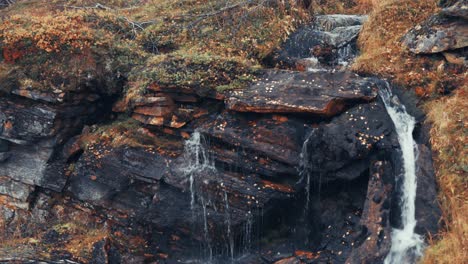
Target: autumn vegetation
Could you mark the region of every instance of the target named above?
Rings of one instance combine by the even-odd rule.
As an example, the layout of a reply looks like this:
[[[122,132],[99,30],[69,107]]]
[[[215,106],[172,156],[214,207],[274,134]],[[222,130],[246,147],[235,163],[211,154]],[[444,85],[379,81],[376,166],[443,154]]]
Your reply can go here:
[[[23,0],[0,11],[0,48],[2,52],[0,60],[0,92],[19,88],[46,91],[76,91],[82,89],[91,89],[103,94],[111,94],[122,91],[121,104],[125,108],[131,107],[132,103],[145,95],[153,84],[170,89],[174,86],[195,89],[203,87],[219,91],[243,87],[253,80],[262,67],[262,61],[277,48],[288,35],[300,26],[311,21],[316,13],[357,13],[370,15],[358,40],[361,54],[351,68],[359,73],[387,78],[417,94],[432,126],[431,137],[440,189],[440,199],[444,214],[441,233],[434,235],[422,263],[462,263],[468,259],[468,190],[465,113],[467,108],[468,81],[465,68],[447,63],[441,55],[419,56],[412,54],[401,45],[401,38],[410,29],[438,11],[437,0],[312,0],[306,7],[296,0],[274,1],[168,0],[127,1],[121,0],[71,0]],[[124,119],[93,134],[113,140],[135,132],[145,134],[137,124]],[[92,142],[97,137],[89,136],[88,141]]]

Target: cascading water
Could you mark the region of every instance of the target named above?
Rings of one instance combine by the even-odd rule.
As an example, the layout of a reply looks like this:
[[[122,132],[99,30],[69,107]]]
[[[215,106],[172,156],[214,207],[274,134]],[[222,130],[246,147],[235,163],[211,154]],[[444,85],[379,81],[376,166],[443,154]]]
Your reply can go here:
[[[311,131],[304,142],[302,148],[300,156],[300,164],[299,173],[301,177],[301,179],[306,181],[305,192],[306,196],[306,200],[304,208],[304,217],[307,217],[310,203],[310,199],[311,177],[309,170],[309,162],[310,162],[308,147],[309,140],[312,134],[312,131]]]
[[[227,193],[228,192],[224,191],[225,211],[225,224],[227,227],[226,233],[228,242],[228,250],[232,261],[234,258],[234,238],[232,233],[231,220],[229,205],[229,203]]]
[[[417,186],[415,163],[416,159],[416,146],[412,134],[416,123],[414,117],[408,114],[404,105],[399,102],[397,97],[392,95],[390,85],[386,82],[386,86],[381,88],[379,92],[387,111],[393,122],[397,133],[402,155],[404,169],[401,202],[401,207],[402,229],[394,228],[392,231],[392,244],[391,249],[385,260],[385,264],[393,264],[414,263],[417,258],[421,256],[424,245],[423,238],[414,232],[416,226],[415,211],[416,188]]]
[[[190,188],[190,195],[191,199],[190,204],[193,218],[199,217],[203,224],[205,252],[205,261],[209,263],[213,261],[214,250],[209,232],[208,219],[209,214],[207,209],[210,205],[216,212],[217,208],[212,203],[211,199],[202,193],[197,193],[196,182],[196,178],[207,173],[217,173],[213,156],[207,151],[206,147],[207,143],[200,131],[195,131],[189,139],[185,141],[183,158],[184,158],[183,174],[189,178]],[[231,221],[231,214],[227,190],[224,189],[224,212],[226,231],[226,247],[232,262],[234,260],[235,248],[233,229]],[[249,215],[244,232],[244,246],[243,251],[250,247],[250,243],[252,226],[252,217],[249,211]],[[196,207],[197,199],[201,206],[201,210],[196,211]],[[225,186],[222,181],[220,186]]]
[[[215,168],[213,159],[209,156],[203,144],[202,135],[198,131],[194,131],[194,132],[189,140],[185,141],[184,150],[184,162],[183,171],[184,175],[189,177],[190,186],[191,202],[191,208],[193,212],[195,203],[195,193],[194,178],[196,174],[202,171],[209,170],[213,171],[216,170]]]
[[[353,49],[352,45],[348,43],[342,47],[338,48],[337,53],[337,57],[336,61],[338,65],[345,67],[349,65],[352,61],[356,55],[356,51]]]
[[[196,199],[195,177],[201,173],[205,172],[208,173],[216,171],[214,162],[205,148],[205,144],[203,137],[199,131],[194,131],[194,132],[189,140],[185,141],[183,158],[184,158],[183,174],[187,177],[189,177],[190,191],[191,201],[190,199],[190,204],[193,220],[198,216],[195,208]],[[207,256],[211,262],[213,251],[211,244],[211,240],[209,235],[208,224],[207,205],[210,201],[206,201],[202,194],[199,196],[202,207],[203,229]]]

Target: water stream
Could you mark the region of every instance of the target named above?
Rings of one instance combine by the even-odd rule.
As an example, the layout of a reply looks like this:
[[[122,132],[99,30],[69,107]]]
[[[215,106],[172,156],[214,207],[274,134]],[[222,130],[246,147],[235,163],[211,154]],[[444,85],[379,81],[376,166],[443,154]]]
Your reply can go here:
[[[189,177],[190,186],[191,202],[191,210],[194,211],[196,193],[194,183],[195,185],[195,178],[197,174],[203,171],[216,171],[215,167],[214,162],[206,150],[204,144],[202,135],[198,131],[194,131],[190,139],[185,141],[184,150],[184,159],[183,174]]]
[[[407,113],[404,105],[399,102],[397,97],[393,95],[389,84],[387,82],[386,86],[381,88],[379,92],[387,111],[393,122],[397,133],[402,154],[403,164],[403,178],[401,202],[402,229],[394,228],[392,231],[392,244],[391,249],[385,260],[385,264],[394,264],[413,263],[422,255],[422,251],[424,247],[424,243],[422,237],[414,232],[416,226],[415,211],[415,204],[417,183],[416,174],[416,156],[417,146],[412,135],[416,122],[413,116]]]

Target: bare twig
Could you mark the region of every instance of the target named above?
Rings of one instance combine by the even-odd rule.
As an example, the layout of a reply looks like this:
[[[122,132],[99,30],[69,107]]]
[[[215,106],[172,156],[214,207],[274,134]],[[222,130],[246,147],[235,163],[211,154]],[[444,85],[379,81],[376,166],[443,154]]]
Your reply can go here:
[[[227,12],[244,6],[252,3],[254,1],[252,0],[246,0],[248,1],[241,2],[227,6],[218,10],[211,12],[193,16],[199,18],[197,19],[186,26],[187,28],[191,28],[193,27],[208,17],[216,16],[225,12]]]
[[[137,31],[143,31],[146,25],[152,24],[156,22],[154,21],[147,21],[139,22],[131,20],[127,17],[123,16],[121,16],[132,28],[133,33],[135,38]],[[79,9],[97,9],[111,11],[115,11],[116,9],[106,6],[100,3],[98,3],[93,6],[74,6],[64,5],[62,6],[66,8]]]

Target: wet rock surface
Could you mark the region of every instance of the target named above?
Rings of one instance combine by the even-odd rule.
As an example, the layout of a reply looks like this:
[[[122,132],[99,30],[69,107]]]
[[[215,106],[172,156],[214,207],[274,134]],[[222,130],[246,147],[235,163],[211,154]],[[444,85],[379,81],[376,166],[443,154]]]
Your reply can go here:
[[[390,118],[385,111],[385,108],[381,102],[374,102],[369,104],[357,106],[349,110],[329,123],[313,128],[309,135],[306,144],[308,161],[303,168],[314,175],[314,181],[330,181],[338,179],[352,180],[358,177],[369,168],[369,163],[372,156],[379,155],[379,152],[388,152],[398,145]]]
[[[129,105],[113,104],[115,98],[89,90],[73,94],[60,91],[44,93],[26,89],[14,89],[0,98],[0,226],[5,227],[4,237],[19,237],[22,247],[0,247],[0,260],[23,262],[45,259],[53,263],[225,263],[381,263],[390,249],[391,229],[398,226],[398,191],[401,162],[395,128],[378,95],[379,88],[386,83],[376,78],[359,76],[349,71],[304,72],[269,69],[247,88],[223,93],[189,88],[150,86],[146,97],[133,100]],[[366,17],[333,15],[317,17],[313,25],[294,33],[274,60],[294,66],[301,59],[313,56],[326,62],[342,48],[353,44]],[[431,154],[427,141],[421,140],[418,159],[417,232],[423,234],[436,232],[440,213],[435,199],[436,193]],[[119,125],[109,122],[111,110],[131,121]],[[447,17],[463,17],[456,5],[445,11]],[[424,116],[417,114],[418,123]],[[402,99],[406,105],[413,101]]]
[[[317,16],[314,23],[305,26],[299,29],[289,37],[278,51],[271,55],[269,64],[274,64],[280,67],[299,69],[304,67],[302,59],[314,57],[318,58],[323,64],[335,66],[339,61],[339,57],[351,57],[353,56],[349,50],[355,49],[355,42],[360,31],[362,25],[367,18],[366,16],[344,15],[324,15]],[[351,54],[339,54],[341,53],[349,53]]]
[[[417,177],[417,181],[416,212],[416,217],[418,221],[416,228],[416,232],[420,234],[425,234],[429,233],[435,235],[439,229],[441,216],[442,216],[441,210],[438,202],[436,198],[437,196],[437,185],[435,181],[436,178],[432,160],[432,154],[430,149],[426,145],[420,144],[418,146],[418,158],[416,162],[417,169],[416,173]]]
[[[355,242],[353,242],[353,250],[346,261],[346,263],[382,263],[386,256],[390,250],[391,243],[390,239],[391,235],[390,214],[392,195],[394,187],[394,182],[393,175],[394,171],[389,161],[374,161],[371,168],[365,203],[363,213],[361,217],[359,230],[355,235]]]
[[[225,101],[227,109],[242,112],[269,113],[285,113],[308,114],[312,116],[327,117],[333,116],[343,111],[348,107],[356,103],[370,101],[376,98],[376,94],[378,80],[371,78],[362,78],[350,72],[324,73],[320,73],[306,72],[302,73],[285,71],[269,71],[257,83],[245,89],[230,92]]]

